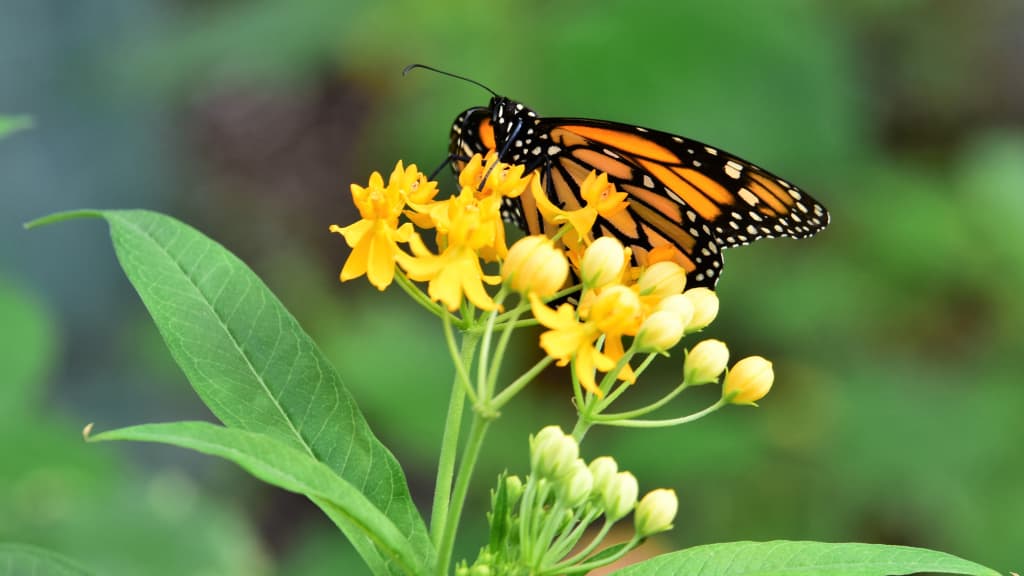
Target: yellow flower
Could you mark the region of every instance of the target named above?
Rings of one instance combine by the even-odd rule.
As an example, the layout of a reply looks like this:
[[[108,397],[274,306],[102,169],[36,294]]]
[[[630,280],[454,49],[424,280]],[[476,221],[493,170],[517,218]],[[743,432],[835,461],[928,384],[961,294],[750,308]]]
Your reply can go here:
[[[727,373],[723,385],[723,396],[731,403],[753,405],[768,393],[773,383],[774,377],[772,363],[761,356],[751,356],[738,361]]]
[[[535,293],[541,297],[552,296],[564,285],[568,277],[569,265],[563,252],[555,247],[550,239],[542,235],[535,235],[522,238],[509,249],[507,258],[502,265],[501,274],[511,289],[521,293]]]
[[[611,218],[627,206],[626,198],[628,194],[617,192],[613,184],[609,183],[606,174],[597,175],[592,170],[580,186],[580,193],[586,204],[577,210],[564,210],[554,205],[538,182],[531,186],[531,192],[544,219],[557,225],[568,223],[579,239],[588,238],[594,223],[599,215],[606,218]],[[566,241],[567,246],[573,247]]]
[[[499,162],[496,153],[492,152],[484,158],[476,154],[467,162],[459,175],[459,183],[462,188],[470,188],[476,193],[477,197],[492,196],[512,198],[518,197],[530,183],[533,174],[524,176],[525,167],[520,165],[511,165]]]
[[[575,360],[575,372],[582,386],[599,397],[604,396],[595,381],[594,371],[609,372],[615,365],[615,361],[595,348],[594,343],[600,334],[600,330],[591,322],[579,322],[571,304],[562,304],[556,311],[549,308],[534,294],[530,298],[533,314],[540,324],[550,329],[540,336],[540,344],[547,354],[556,360],[559,366],[566,366],[571,360]]]
[[[483,310],[494,310],[497,306],[484,287],[485,282],[492,285],[500,283],[500,277],[484,275],[477,253],[471,248],[463,244],[449,244],[440,255],[433,254],[423,243],[418,235],[413,235],[409,244],[414,255],[399,254],[399,262],[411,279],[418,281],[429,281],[428,294],[433,300],[442,302],[449,311],[455,311],[461,306],[463,295],[477,307]]]
[[[351,225],[344,227],[333,225],[328,230],[342,235],[353,250],[341,271],[340,278],[342,282],[366,275],[371,283],[383,291],[393,280],[395,263],[401,253],[397,243],[408,241],[412,233],[412,226],[408,224],[399,225],[398,220],[410,196],[425,198],[436,193],[436,183],[428,182],[413,164],[404,169],[402,162],[398,162],[386,187],[380,172],[372,172],[367,188],[351,184],[353,201],[362,219]]]
[[[623,285],[612,285],[601,291],[596,297],[588,312],[587,319],[595,323],[599,330],[607,334],[621,334],[635,335],[642,321],[642,310],[640,300],[636,293]]]
[[[438,255],[431,253],[418,236],[413,236],[409,244],[414,255],[398,254],[398,261],[412,280],[429,281],[428,294],[434,300],[442,302],[451,312],[458,309],[464,296],[481,310],[494,310],[496,305],[482,284],[500,284],[500,277],[484,275],[479,258],[492,259],[505,252],[503,225],[501,223],[497,197],[477,199],[472,188],[463,188],[460,194],[430,206],[427,213],[437,231]]]

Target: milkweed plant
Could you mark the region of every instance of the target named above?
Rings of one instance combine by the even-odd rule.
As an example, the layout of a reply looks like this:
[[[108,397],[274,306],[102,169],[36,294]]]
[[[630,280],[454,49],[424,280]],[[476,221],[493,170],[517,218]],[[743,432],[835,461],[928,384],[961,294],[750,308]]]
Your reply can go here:
[[[340,377],[308,335],[256,275],[226,249],[180,221],[147,211],[76,211],[48,216],[29,226],[79,217],[99,217],[108,222],[117,257],[194,389],[222,424],[191,422],[145,424],[84,435],[88,441],[128,440],[172,444],[231,460],[261,480],[310,498],[349,540],[372,574],[455,575],[461,576],[582,574],[617,561],[649,539],[685,521],[687,502],[699,497],[680,486],[653,487],[620,466],[613,453],[585,460],[580,449],[594,426],[648,428],[684,425],[731,405],[753,406],[768,394],[775,379],[771,361],[757,355],[733,360],[726,342],[699,337],[719,312],[719,297],[706,287],[689,288],[672,246],[653,248],[641,267],[618,239],[593,233],[596,218],[613,219],[630,201],[601,174],[591,173],[581,185],[581,207],[570,211],[550,203],[535,174],[491,156],[471,158],[458,176],[458,190],[446,195],[414,166],[399,163],[387,178],[374,171],[367,185],[350,186],[359,220],[329,227],[352,249],[339,275],[342,282],[364,279],[381,291],[397,286],[438,321],[454,370],[437,470],[429,524],[414,505],[400,463],[375,436]],[[997,572],[947,554],[918,548],[869,544],[774,541],[706,544],[665,554],[621,569],[618,574],[820,574],[869,576],[927,571],[979,575]],[[551,423],[521,441],[530,469],[506,471],[492,482],[474,477],[474,467],[492,429],[501,426],[501,411],[552,365],[566,383],[564,399],[575,408],[576,423]],[[532,196],[551,236],[527,236],[508,244],[501,209],[525,194]],[[459,528],[474,479],[490,484],[489,535],[460,534]],[[544,357],[510,379],[506,353],[513,338],[536,338]],[[679,413],[675,399],[697,386],[720,388],[719,399],[695,413]],[[636,386],[655,387],[662,397],[644,407],[623,409],[616,405]],[[654,361],[676,363],[676,382],[647,382],[646,371]],[[452,558],[459,537],[482,546],[474,557]]]

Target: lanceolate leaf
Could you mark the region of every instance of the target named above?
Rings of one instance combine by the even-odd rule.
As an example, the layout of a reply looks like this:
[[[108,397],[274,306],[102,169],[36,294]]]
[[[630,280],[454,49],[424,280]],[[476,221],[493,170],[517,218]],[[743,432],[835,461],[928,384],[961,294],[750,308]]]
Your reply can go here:
[[[233,461],[263,481],[290,491],[310,496],[323,508],[331,510],[355,527],[407,573],[415,573],[419,567],[419,562],[409,542],[393,523],[357,489],[307,453],[291,447],[267,435],[227,428],[204,422],[173,422],[175,423],[141,425],[109,431],[91,437],[90,441],[125,440],[165,443],[187,448]]]
[[[366,495],[367,499],[384,512],[409,540],[426,566],[433,552],[426,529],[410,497],[403,472],[394,456],[373,434],[340,377],[290,313],[251,270],[225,248],[194,229],[170,217],[147,211],[83,211],[53,215],[35,222],[29,226],[80,217],[98,217],[108,221],[117,257],[153,318],[170,351],[200,397],[222,422],[230,427],[267,434],[318,459]],[[347,530],[347,534],[365,558],[372,552],[358,530]]]
[[[0,543],[0,576],[86,576],[90,573],[76,565],[73,561],[61,555],[51,551],[27,545],[14,543]]]
[[[925,572],[985,576],[999,576],[995,571],[945,553],[911,547],[853,543],[832,543],[789,541],[772,541],[768,542],[735,542],[699,546],[659,556],[616,572],[616,576],[674,576],[680,574],[691,576],[807,576],[816,575],[841,576],[893,576]]]

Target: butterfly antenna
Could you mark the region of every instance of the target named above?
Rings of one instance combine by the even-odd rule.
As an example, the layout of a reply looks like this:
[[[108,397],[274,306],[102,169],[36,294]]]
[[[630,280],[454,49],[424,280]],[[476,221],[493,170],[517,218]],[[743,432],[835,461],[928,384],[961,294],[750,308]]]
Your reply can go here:
[[[482,88],[492,94],[493,96],[498,97],[498,94],[483,84],[479,82],[463,76],[441,70],[430,66],[419,64],[410,64],[403,69],[402,74],[404,76],[412,70],[418,68],[432,71],[443,75],[462,80]]]

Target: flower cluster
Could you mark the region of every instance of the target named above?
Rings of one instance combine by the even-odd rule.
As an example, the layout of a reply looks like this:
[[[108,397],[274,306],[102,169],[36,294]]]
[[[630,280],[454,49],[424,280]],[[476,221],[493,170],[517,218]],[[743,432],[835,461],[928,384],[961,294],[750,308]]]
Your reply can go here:
[[[400,161],[385,185],[381,175],[374,171],[366,188],[352,184],[352,195],[362,219],[347,227],[331,226],[330,230],[342,235],[353,250],[340,274],[343,282],[366,274],[372,285],[383,291],[394,279],[396,264],[413,280],[427,282],[429,298],[443,303],[450,312],[459,309],[464,297],[481,310],[492,310],[497,306],[483,285],[500,283],[500,277],[485,275],[481,263],[504,260],[508,252],[500,209],[504,199],[515,198],[525,190],[532,178],[523,176],[523,168],[499,163],[492,154],[486,160],[477,155],[467,163],[459,178],[461,189],[459,193],[443,200],[436,200],[437,184],[429,180],[412,165],[405,169]],[[415,229],[435,231],[436,254],[429,248]],[[408,244],[408,250],[403,250],[401,244]]]
[[[491,530],[490,544],[482,550],[472,566],[462,563],[455,574],[564,574],[583,573],[615,561],[637,546],[647,537],[671,529],[678,509],[678,500],[673,490],[655,489],[638,500],[638,481],[632,473],[618,470],[618,464],[612,457],[602,456],[588,463],[579,457],[579,447],[576,440],[556,426],[547,426],[530,439],[531,471],[524,482],[517,476],[502,475],[492,495],[489,518]],[[613,550],[598,550],[613,526],[630,513],[634,512],[633,539]],[[603,518],[600,529],[587,531],[590,526]],[[580,544],[586,535],[590,538],[586,544]]]
[[[467,161],[459,175],[459,193],[439,200],[437,186],[414,167],[398,164],[387,180],[375,172],[366,187],[352,185],[352,196],[362,219],[346,227],[332,226],[331,231],[341,234],[353,249],[341,273],[342,282],[364,276],[381,291],[395,281],[438,316],[466,332],[483,331],[488,345],[492,331],[505,330],[495,354],[480,356],[498,365],[511,329],[534,322],[546,328],[539,340],[548,361],[570,367],[578,411],[591,423],[633,419],[601,416],[608,404],[635,381],[655,356],[667,354],[684,336],[705,329],[717,316],[719,303],[714,291],[701,287],[686,289],[686,270],[674,261],[678,249],[663,245],[637,255],[612,236],[594,236],[596,221],[614,222],[628,206],[627,195],[618,191],[605,174],[590,173],[580,184],[581,203],[573,209],[556,206],[544,191],[536,172],[527,174],[523,167],[501,163],[493,153],[485,157],[477,155]],[[725,379],[722,403],[753,404],[767,392],[772,380],[771,363],[756,357],[740,361]],[[469,377],[471,363],[459,371],[463,385],[481,413],[496,414],[499,407],[543,368],[540,364],[499,394],[495,395],[496,367],[481,366],[474,390]],[[719,341],[704,341],[689,350],[682,385],[668,397],[689,386],[718,381],[728,363],[728,349]],[[508,247],[501,213],[517,203],[528,193],[537,212],[526,217],[541,219],[546,235],[525,236]],[[519,304],[505,313],[505,299],[518,293]],[[447,334],[454,361],[463,363],[454,347],[454,334]],[[425,296],[413,282],[427,282]],[[519,321],[528,312],[534,320]],[[486,319],[473,311],[488,311]],[[628,412],[633,417],[647,412]]]

